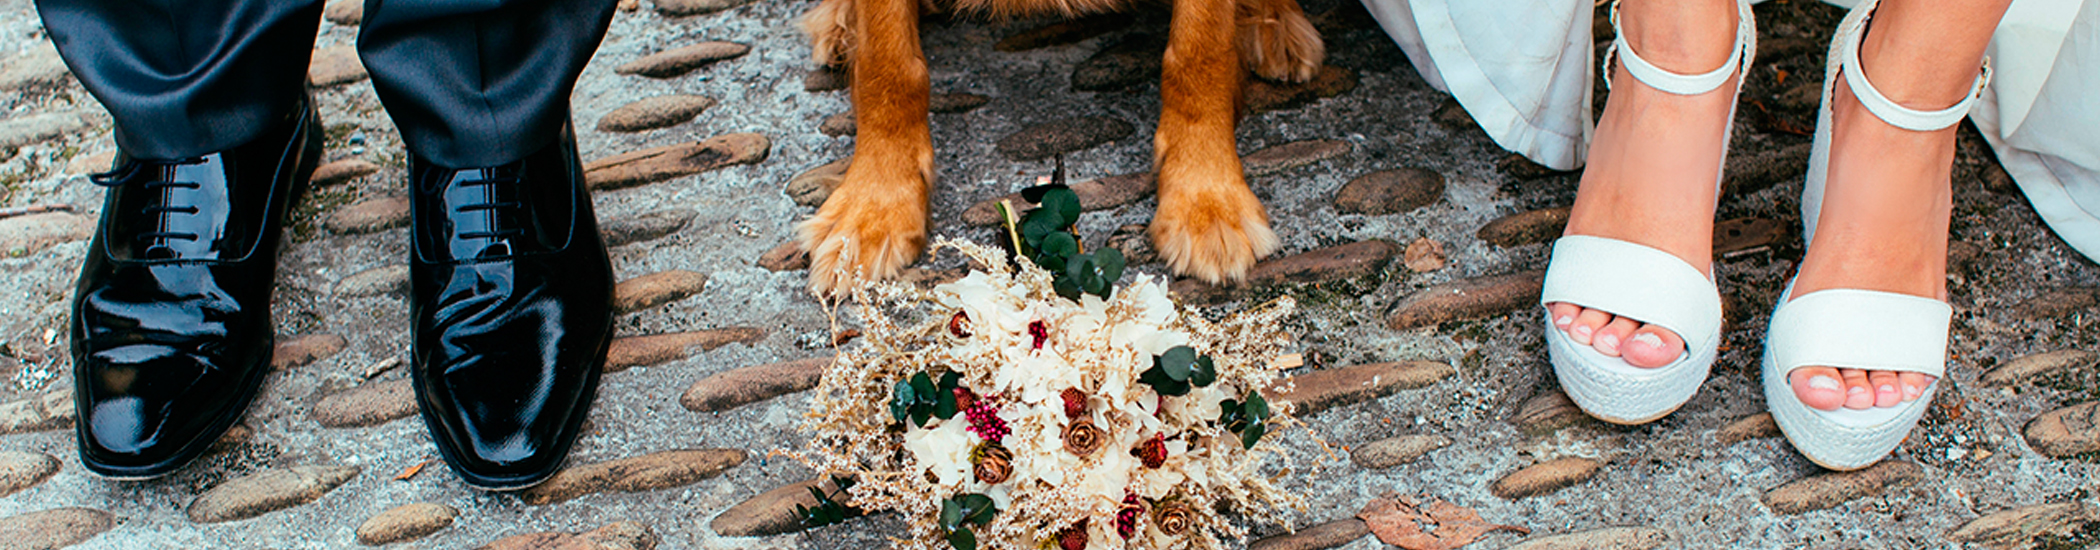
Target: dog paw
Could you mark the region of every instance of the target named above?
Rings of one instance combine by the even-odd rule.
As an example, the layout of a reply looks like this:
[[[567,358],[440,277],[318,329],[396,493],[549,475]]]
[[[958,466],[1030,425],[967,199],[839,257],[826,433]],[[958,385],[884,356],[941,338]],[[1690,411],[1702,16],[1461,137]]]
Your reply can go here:
[[[825,0],[801,18],[801,26],[811,39],[813,60],[820,66],[837,66],[846,64],[851,57],[853,48],[853,0]]]
[[[1301,82],[1312,80],[1325,60],[1324,44],[1318,32],[1294,0],[1240,0],[1236,41],[1245,65],[1258,76],[1274,81]]]
[[[925,176],[904,171],[902,175],[880,176],[875,169],[859,173],[849,167],[847,175],[814,216],[797,226],[799,242],[810,258],[809,284],[812,291],[821,296],[843,295],[858,279],[892,279],[921,252],[927,241],[927,200]],[[898,178],[920,178],[916,181],[898,181]]]
[[[1262,205],[1239,177],[1169,180],[1168,171],[1161,174],[1159,208],[1149,229],[1159,255],[1175,273],[1196,277],[1212,284],[1243,280],[1258,259],[1274,251],[1280,244],[1270,227]]]

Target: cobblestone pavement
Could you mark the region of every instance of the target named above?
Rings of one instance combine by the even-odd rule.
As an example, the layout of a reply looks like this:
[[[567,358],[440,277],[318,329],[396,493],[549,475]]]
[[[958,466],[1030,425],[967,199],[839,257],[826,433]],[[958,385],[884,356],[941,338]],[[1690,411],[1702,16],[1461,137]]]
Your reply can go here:
[[[622,11],[574,97],[574,116],[622,287],[614,365],[568,470],[547,486],[515,495],[471,491],[437,464],[406,389],[404,157],[395,132],[351,55],[357,6],[331,2],[310,75],[328,134],[324,181],[299,205],[276,289],[280,370],[222,449],[165,480],[115,483],[86,475],[73,456],[64,306],[102,195],[83,175],[106,166],[112,147],[107,116],[57,63],[28,0],[0,0],[0,286],[0,477],[0,548],[337,548],[400,539],[402,547],[879,548],[900,523],[882,515],[802,533],[786,517],[811,471],[769,452],[794,448],[814,364],[830,353],[829,325],[788,248],[792,225],[819,204],[853,144],[849,102],[834,73],[811,73],[807,42],[793,22],[811,0],[651,0]],[[1956,312],[1948,377],[1930,415],[1888,463],[1856,474],[1828,474],[1796,455],[1765,416],[1755,368],[1768,310],[1801,253],[1795,214],[1824,43],[1840,12],[1823,4],[1781,0],[1758,7],[1764,52],[1746,90],[1717,239],[1728,321],[1724,353],[1699,395],[1678,413],[1645,427],[1608,427],[1576,412],[1549,374],[1533,303],[1548,242],[1564,220],[1577,178],[1510,158],[1425,82],[1350,0],[1309,0],[1331,49],[1330,68],[1310,86],[1255,85],[1238,141],[1285,245],[1246,289],[1176,285],[1184,298],[1230,307],[1286,292],[1305,305],[1292,325],[1313,365],[1297,375],[1314,437],[1290,436],[1292,488],[1310,497],[1295,534],[1259,525],[1256,549],[1381,548],[1354,514],[1379,494],[1433,495],[1531,533],[1491,533],[1473,548],[1663,548],[2087,548],[2100,538],[2091,479],[2100,442],[2095,401],[2100,270],[2047,233],[1975,136],[1965,134],[1957,166],[1949,289]],[[1088,145],[1063,157],[1095,208],[1079,225],[1086,241],[1150,258],[1140,231],[1155,203],[1143,174],[1158,110],[1156,60],[1166,16],[1154,6],[1130,16],[1056,22],[930,19],[924,34],[939,113],[931,115],[940,164],[935,234],[992,239],[972,207],[1034,182],[1052,163],[1008,160],[1002,148]],[[938,279],[958,261],[935,257],[913,275]]]

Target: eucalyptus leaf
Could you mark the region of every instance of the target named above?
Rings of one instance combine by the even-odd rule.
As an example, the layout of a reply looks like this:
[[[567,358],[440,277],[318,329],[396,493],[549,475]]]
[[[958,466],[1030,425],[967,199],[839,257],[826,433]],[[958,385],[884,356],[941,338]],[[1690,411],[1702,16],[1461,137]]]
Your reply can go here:
[[[977,542],[973,532],[967,528],[952,530],[946,539],[955,550],[976,550],[977,546]]]
[[[1261,396],[1259,391],[1250,390],[1245,403],[1246,415],[1253,421],[1258,423],[1269,418],[1270,412],[1269,406],[1265,399]]]
[[[1068,187],[1051,188],[1045,195],[1043,202],[1043,209],[1053,212],[1060,218],[1065,227],[1077,222],[1082,209],[1077,195]]]
[[[965,509],[954,498],[942,500],[939,518],[940,524],[943,529],[952,531],[961,526],[965,516]]]
[[[1112,283],[1120,279],[1126,266],[1126,259],[1118,249],[1111,247],[1103,247],[1093,253],[1097,267],[1101,270],[1103,278]]]
[[[1247,428],[1241,432],[1241,441],[1245,449],[1250,449],[1256,445],[1265,433],[1265,424],[1257,422],[1249,424]]]
[[[1162,367],[1167,375],[1176,380],[1184,381],[1190,378],[1192,366],[1196,363],[1197,357],[1195,352],[1191,347],[1183,345],[1171,348],[1155,358],[1156,365]]]

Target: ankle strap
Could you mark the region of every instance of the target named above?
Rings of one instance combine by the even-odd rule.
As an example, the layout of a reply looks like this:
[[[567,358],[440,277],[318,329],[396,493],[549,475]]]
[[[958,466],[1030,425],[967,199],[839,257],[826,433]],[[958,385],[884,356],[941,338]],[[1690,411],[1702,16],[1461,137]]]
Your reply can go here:
[[[1739,21],[1735,36],[1734,50],[1722,66],[1710,72],[1694,75],[1683,75],[1663,69],[1641,58],[1627,42],[1619,21],[1619,0],[1614,0],[1609,15],[1615,36],[1613,46],[1606,51],[1603,67],[1607,89],[1611,86],[1610,72],[1615,54],[1633,78],[1655,89],[1678,95],[1693,95],[1702,94],[1718,88],[1729,81],[1755,52],[1756,34],[1754,19],[1747,2],[1738,1]]]
[[[1924,132],[1941,130],[1959,123],[1968,113],[1972,105],[1982,94],[1992,74],[1988,57],[1984,58],[1979,75],[1968,94],[1953,106],[1935,111],[1923,111],[1907,108],[1889,99],[1871,84],[1864,72],[1859,58],[1860,42],[1864,36],[1864,27],[1871,18],[1869,14],[1863,17],[1850,18],[1838,29],[1835,40],[1842,41],[1834,46],[1838,51],[1844,77],[1853,94],[1867,110],[1888,124],[1908,130]],[[1863,9],[1872,10],[1874,1],[1863,2]]]

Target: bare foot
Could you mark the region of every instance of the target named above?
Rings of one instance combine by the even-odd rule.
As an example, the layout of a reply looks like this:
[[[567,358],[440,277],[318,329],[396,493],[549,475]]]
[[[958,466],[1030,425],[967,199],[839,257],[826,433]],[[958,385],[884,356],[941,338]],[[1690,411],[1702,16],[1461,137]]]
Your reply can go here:
[[[1672,254],[1710,276],[1712,218],[1717,199],[1716,183],[1739,77],[1709,92],[1690,96],[1670,94],[1642,84],[1615,63],[1612,76],[1613,88],[1598,124],[1565,234],[1611,238],[1649,246]],[[1642,25],[1660,2],[1626,2],[1621,20],[1630,46],[1645,60],[1679,74],[1703,74],[1723,65],[1733,51],[1737,12],[1733,2],[1690,2],[1665,4],[1662,8],[1708,12],[1651,16],[1676,20]],[[1683,339],[1672,331],[1601,311],[1560,302],[1546,304],[1554,326],[1575,341],[1638,367],[1655,368],[1671,364],[1687,351]]]

